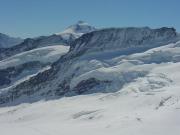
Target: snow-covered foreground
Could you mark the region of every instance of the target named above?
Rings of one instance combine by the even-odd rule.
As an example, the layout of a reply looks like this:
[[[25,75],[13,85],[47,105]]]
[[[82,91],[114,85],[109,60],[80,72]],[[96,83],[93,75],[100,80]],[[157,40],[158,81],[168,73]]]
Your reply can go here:
[[[100,93],[70,97],[65,97],[58,100],[46,101],[42,101],[31,104],[22,104],[17,106],[0,108],[0,131],[2,135],[78,135],[148,135],[179,135],[180,131],[180,90],[180,76],[179,71],[180,67],[180,63],[174,63],[168,62],[170,63],[155,64],[155,65],[149,74],[144,77],[139,77],[133,82],[128,83],[119,91],[115,93],[102,94]]]

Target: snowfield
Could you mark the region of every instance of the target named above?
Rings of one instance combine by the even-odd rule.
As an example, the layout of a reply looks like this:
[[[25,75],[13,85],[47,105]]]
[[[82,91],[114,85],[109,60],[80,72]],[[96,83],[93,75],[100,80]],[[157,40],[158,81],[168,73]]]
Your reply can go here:
[[[114,56],[110,59],[91,59],[87,67],[85,67],[85,58],[81,57],[82,61],[78,64],[82,65],[81,72],[76,78],[72,79],[70,86],[72,88],[74,87],[83,80],[94,77],[100,80],[104,80],[108,79],[114,83],[109,88],[111,91],[100,93],[102,92],[91,94],[74,96],[72,97],[64,97],[57,100],[41,101],[30,104],[26,103],[15,106],[5,107],[0,107],[0,130],[2,135],[85,135],[162,135],[179,135],[180,131],[180,60],[180,42],[178,42],[151,49],[145,52],[119,56]],[[98,53],[92,57],[101,58],[102,54]],[[120,83],[123,83],[122,88],[119,87]],[[86,58],[91,56],[90,53]],[[77,68],[75,64],[73,68]]]

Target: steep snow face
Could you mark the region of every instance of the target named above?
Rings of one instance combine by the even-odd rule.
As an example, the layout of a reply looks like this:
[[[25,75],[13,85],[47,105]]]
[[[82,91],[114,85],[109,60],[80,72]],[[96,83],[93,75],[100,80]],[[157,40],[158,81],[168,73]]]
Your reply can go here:
[[[24,102],[31,102],[39,100],[43,98],[49,99],[54,98],[58,98],[61,96],[69,96],[81,94],[87,94],[99,92],[107,93],[116,92],[123,88],[127,84],[134,82],[136,79],[148,76],[154,76],[161,79],[164,75],[163,74],[151,75],[150,73],[155,67],[165,63],[173,62],[177,63],[180,61],[179,52],[179,42],[176,42],[177,39],[176,33],[174,29],[166,28],[156,29],[154,30],[147,28],[144,29],[152,33],[146,37],[150,38],[144,38],[142,37],[135,42],[129,43],[129,40],[125,40],[120,44],[119,38],[114,38],[113,42],[111,41],[113,47],[115,48],[110,49],[110,44],[103,41],[104,35],[103,36],[104,31],[112,31],[112,29],[98,31],[103,34],[97,40],[97,49],[94,45],[92,48],[86,48],[85,44],[86,45],[90,44],[92,38],[89,38],[89,35],[94,35],[93,38],[95,38],[95,34],[100,35],[98,32],[94,32],[85,35],[75,41],[76,46],[72,46],[70,52],[63,56],[55,63],[54,63],[50,69],[38,74],[30,79],[19,84],[10,89],[8,89],[1,91],[0,101],[2,104],[12,101],[15,105]],[[148,87],[162,87],[167,84],[168,85],[172,81],[163,82],[166,80],[163,80],[157,84],[153,83]],[[144,28],[129,28],[131,33],[134,29],[138,32],[133,34],[141,35]],[[135,47],[134,46],[143,48],[143,50],[149,50],[140,53],[136,53],[140,51],[128,51]],[[127,51],[125,54],[122,54],[122,47],[126,47]],[[104,42],[104,51],[99,51],[98,47],[102,47]],[[77,48],[79,40],[85,43],[79,44],[83,46],[78,47]],[[29,99],[28,95],[33,95],[34,98]],[[85,49],[87,49],[85,54],[80,51]],[[117,32],[122,31],[123,30],[119,29],[113,31]],[[170,42],[175,42],[168,45],[165,44]],[[107,32],[108,36],[112,37],[112,35]],[[129,44],[125,46],[124,42]],[[142,41],[141,39],[146,39]],[[101,40],[98,40],[101,37]]]
[[[23,43],[23,39],[19,38],[10,37],[7,35],[0,33],[0,48],[8,48],[16,45],[21,43],[22,41]]]
[[[69,47],[68,46],[58,45],[56,46],[52,46],[44,47],[21,53],[8,58],[4,60],[0,61],[0,87],[9,87],[10,85],[17,84],[17,82],[21,82],[21,80],[25,80],[31,76],[36,74],[40,71],[43,72],[41,71],[48,68],[51,64],[57,60],[68,51]]]
[[[74,39],[78,38],[84,34],[91,32],[96,30],[96,28],[92,26],[87,23],[82,21],[79,21],[75,24],[70,26],[62,32],[58,33],[55,34],[59,35],[63,36],[62,37],[66,39],[70,39],[70,38]]]

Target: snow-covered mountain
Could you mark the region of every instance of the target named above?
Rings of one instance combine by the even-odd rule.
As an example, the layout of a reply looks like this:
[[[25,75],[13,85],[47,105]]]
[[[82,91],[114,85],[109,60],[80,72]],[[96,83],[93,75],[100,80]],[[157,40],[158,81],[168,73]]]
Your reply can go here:
[[[77,38],[86,33],[91,32],[95,30],[97,30],[92,26],[91,26],[84,22],[80,21],[74,25],[71,26],[66,29],[62,32],[58,34],[53,34],[49,36],[42,36],[35,38],[28,38],[24,40],[25,41],[17,45],[10,48],[0,48],[0,60],[1,60],[14,55],[20,53],[41,47],[43,47],[55,45],[64,45],[68,46]]]
[[[19,134],[34,135],[40,135],[44,134],[51,135],[70,135],[74,134],[87,135],[121,135],[131,135],[135,134],[142,135],[179,135],[180,117],[179,113],[180,109],[180,43],[180,38],[175,29],[169,28],[151,29],[146,27],[144,28],[133,28],[107,29],[95,31],[84,35],[72,42],[69,52],[62,56],[58,60],[57,56],[66,53],[67,47],[63,53],[64,48],[59,48],[60,46],[54,46],[40,48],[17,55],[5,60],[0,63],[0,68],[5,68],[19,65],[36,60],[41,62],[56,61],[52,66],[43,70],[36,74],[7,87],[0,89],[0,101],[1,105],[0,112],[0,130],[3,135]]]
[[[179,53],[176,54],[168,53],[172,55],[161,55],[166,52],[161,52],[157,51],[153,52],[148,59],[149,54],[145,52],[146,50],[174,43],[180,39],[174,28],[169,28],[151,29],[146,27],[144,28],[123,28],[107,29],[95,31],[84,35],[79,38],[72,43],[70,47],[70,51],[65,55],[61,57],[58,61],[54,63],[50,69],[43,72],[17,85],[12,87],[8,90],[4,90],[1,92],[0,101],[2,103],[11,102],[9,101],[18,102],[28,102],[29,98],[24,98],[26,96],[28,97],[30,93],[39,99],[46,98],[53,98],[62,96],[67,95],[75,95],[84,93],[105,92],[112,92],[120,90],[126,83],[129,83],[140,77],[148,76],[149,70],[153,67],[149,66],[146,70],[146,63],[150,64],[154,63],[158,64],[160,63],[167,62],[178,61],[178,57]],[[127,59],[132,55],[136,53],[140,53],[144,51],[146,55],[138,58]],[[37,100],[34,97],[32,100]],[[23,101],[21,98],[23,96]]]
[[[79,21],[75,24],[70,26],[62,32],[58,33],[56,33],[56,35],[60,35],[61,36],[65,39],[69,40],[72,39],[76,39],[83,35],[84,34],[97,30],[96,28],[83,21]]]
[[[52,46],[39,48],[16,55],[0,62],[0,69],[7,69],[13,66],[18,69],[19,65],[36,61],[43,63],[51,62],[51,66],[38,67],[38,72],[21,79],[16,78],[17,81],[8,85],[8,87],[0,88],[0,130],[3,135],[20,134],[34,135],[51,134],[55,135],[64,134],[70,135],[74,134],[87,135],[121,135],[131,135],[135,134],[142,135],[179,135],[180,117],[179,113],[180,107],[180,50],[180,37],[174,28],[167,28],[151,29],[147,27],[139,28],[134,28],[113,28],[94,31],[83,35],[71,43],[69,53],[67,46]],[[0,72],[0,79],[5,71]],[[14,74],[17,70],[11,72],[7,72]],[[7,74],[6,78],[11,76]]]
[[[10,37],[10,36],[0,33],[0,48],[9,48],[16,45],[21,43],[22,41],[23,43],[23,39],[19,38]]]

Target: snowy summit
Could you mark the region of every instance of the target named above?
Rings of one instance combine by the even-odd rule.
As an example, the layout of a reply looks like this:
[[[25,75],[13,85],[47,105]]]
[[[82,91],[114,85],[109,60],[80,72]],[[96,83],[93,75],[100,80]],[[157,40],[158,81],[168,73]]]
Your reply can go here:
[[[60,35],[67,39],[71,36],[73,36],[73,38],[77,38],[83,35],[83,34],[91,32],[96,30],[96,28],[83,21],[78,21],[76,24],[72,25],[67,28],[62,32],[58,33],[55,34]]]

